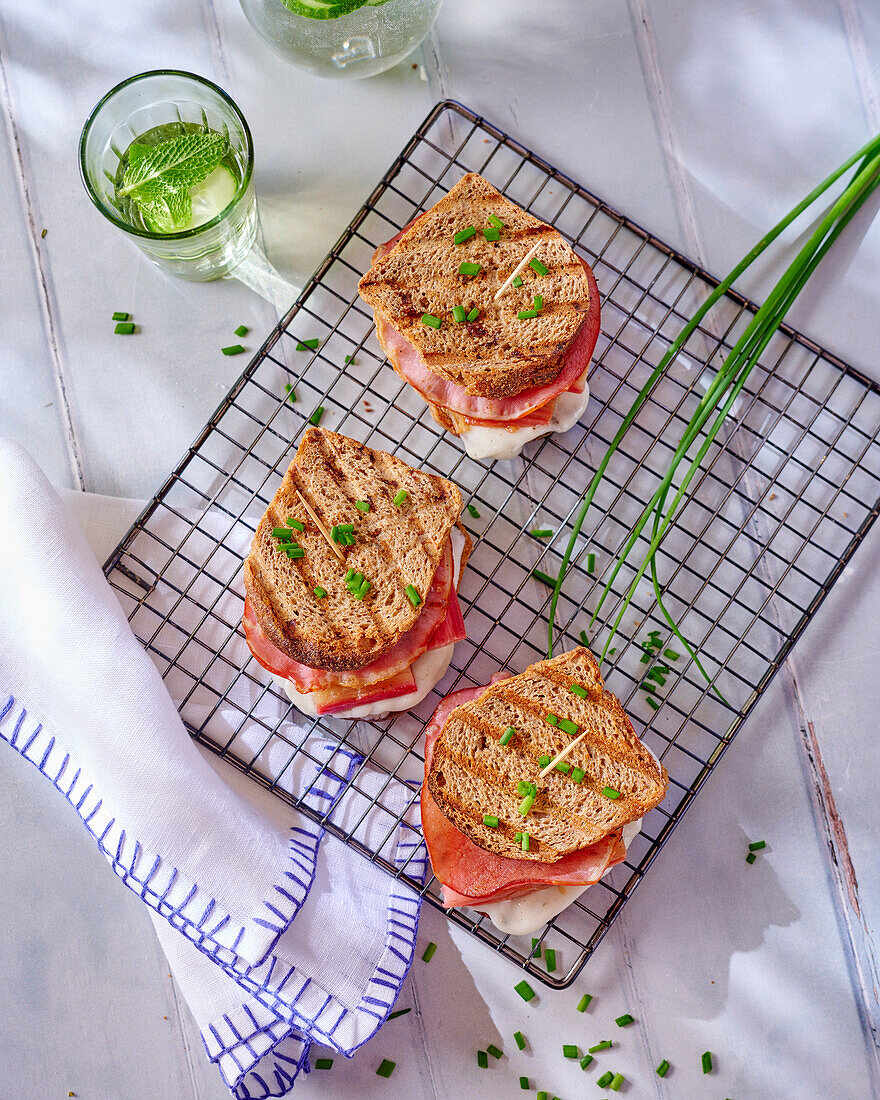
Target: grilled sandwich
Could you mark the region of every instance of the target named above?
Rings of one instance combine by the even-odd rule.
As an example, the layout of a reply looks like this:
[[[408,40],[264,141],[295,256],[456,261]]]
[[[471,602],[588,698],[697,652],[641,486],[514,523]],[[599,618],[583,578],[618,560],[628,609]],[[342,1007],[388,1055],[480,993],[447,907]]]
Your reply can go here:
[[[256,659],[282,682],[296,706],[311,713],[377,712],[414,706],[445,672],[454,642],[465,635],[456,593],[459,575],[470,549],[470,540],[458,521],[463,503],[457,487],[447,479],[414,469],[399,459],[338,434],[310,426],[304,434],[294,458],[258,526],[244,568],[246,637]]]
[[[359,285],[360,295],[374,310],[378,338],[392,365],[427,401],[437,422],[461,438],[473,457],[512,457],[530,437],[571,427],[587,405],[586,375],[599,329],[599,298],[592,271],[556,230],[515,205],[478,174],[468,173],[442,199],[379,250]]]
[[[441,704],[427,730],[426,776],[422,793],[423,827],[435,874],[443,885],[446,905],[467,905],[492,914],[495,903],[545,894],[550,887],[582,890],[624,857],[626,839],[635,823],[664,798],[669,780],[665,769],[639,740],[617,698],[605,689],[597,662],[582,646],[487,687],[456,693]],[[551,900],[560,907],[572,899],[557,890]]]

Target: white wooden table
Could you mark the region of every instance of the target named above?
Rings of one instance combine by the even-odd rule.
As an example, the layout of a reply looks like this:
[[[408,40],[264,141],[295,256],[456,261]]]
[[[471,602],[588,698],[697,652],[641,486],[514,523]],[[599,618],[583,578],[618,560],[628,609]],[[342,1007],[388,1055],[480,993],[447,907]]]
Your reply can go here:
[[[165,278],[91,208],[77,176],[76,142],[85,115],[107,88],[136,71],[170,66],[201,72],[229,89],[253,127],[262,225],[270,258],[293,282],[304,282],[435,100],[458,98],[720,275],[790,206],[880,126],[880,8],[866,0],[782,0],[776,4],[680,0],[447,0],[434,32],[415,57],[367,83],[334,84],[303,75],[265,51],[233,0],[140,0],[139,4],[5,0],[0,13],[1,182],[0,431],[28,447],[57,486],[128,497],[150,497],[242,368],[217,352],[241,322],[257,337],[276,319],[270,307],[236,282],[196,287]],[[431,964],[417,962],[400,1002],[416,1011],[391,1023],[352,1060],[313,1074],[297,1088],[304,1096],[518,1097],[520,1073],[559,1098],[599,1095],[594,1077],[561,1057],[562,1042],[620,1041],[614,1066],[629,1078],[622,1096],[862,1098],[879,1095],[876,928],[880,919],[880,865],[876,860],[880,621],[880,530],[874,531],[575,986],[524,1005],[512,991],[518,971],[425,907],[421,939],[440,945]],[[4,932],[1,940],[0,1093],[4,1098],[221,1098],[228,1095],[203,1055],[200,1039],[167,973],[146,912],[119,884],[65,804],[27,763],[5,750],[0,755],[0,893]],[[870,224],[876,203],[852,227],[798,303],[792,323],[875,379],[880,287],[880,222]],[[109,313],[130,310],[142,331],[133,339],[114,338]],[[475,1050],[494,1041],[508,1055],[485,1071],[476,1068]],[[770,846],[753,867],[743,861],[745,843],[764,837]],[[760,297],[773,273],[766,265],[740,289]],[[399,1063],[389,1083],[374,1073],[386,1055]],[[612,1020],[626,1010],[638,1024],[619,1034]],[[700,1053],[715,1052],[714,1075],[701,1076]],[[595,996],[585,1016],[573,1010],[584,990]],[[665,1081],[652,1072],[663,1057],[674,1065]],[[511,1040],[517,1027],[530,1039],[522,1055]]]

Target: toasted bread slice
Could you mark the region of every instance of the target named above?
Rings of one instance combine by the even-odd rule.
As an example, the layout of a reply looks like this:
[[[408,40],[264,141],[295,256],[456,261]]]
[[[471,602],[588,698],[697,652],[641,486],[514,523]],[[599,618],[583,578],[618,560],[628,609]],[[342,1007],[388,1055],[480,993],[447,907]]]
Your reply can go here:
[[[665,797],[669,777],[640,741],[616,697],[605,689],[598,665],[588,650],[581,647],[530,667],[523,673],[489,687],[479,698],[453,709],[436,742],[428,778],[429,790],[441,812],[479,847],[509,858],[554,862],[569,852],[589,846],[619,827],[644,815]],[[575,723],[579,732],[589,731],[586,738],[566,757],[566,763],[586,773],[580,784],[556,769],[540,780],[540,756],[554,757],[575,738],[544,721],[548,713]],[[537,783],[537,797],[526,817],[517,812],[523,798],[516,789],[521,780]],[[530,835],[529,851],[525,852],[513,836],[524,830]],[[509,725],[517,732],[504,747],[498,742]],[[584,699],[568,690],[571,684],[582,686],[588,692]],[[497,828],[484,825],[484,814],[499,818]],[[604,787],[620,792],[617,800],[602,794]]]
[[[359,295],[417,348],[430,371],[465,388],[470,395],[503,398],[554,380],[559,373],[565,353],[583,323],[590,306],[590,286],[583,266],[561,234],[508,200],[480,175],[469,172],[437,203],[404,232],[389,251],[374,262],[359,283]],[[528,266],[521,272],[522,287],[508,289],[496,302],[493,297],[533,245],[539,244],[535,258],[550,270],[542,277]],[[455,323],[451,312],[456,305],[481,310],[474,323]],[[482,233],[492,214],[505,224],[497,241],[487,241]],[[545,302],[536,318],[518,320],[517,313],[531,309],[536,294]],[[475,278],[458,274],[464,261],[481,264],[481,270]],[[454,244],[455,234],[472,225],[477,232],[461,245]],[[420,319],[429,312],[443,321],[439,330],[425,325]]]
[[[257,529],[243,570],[246,591],[263,631],[277,648],[296,661],[315,668],[344,671],[361,668],[385,654],[414,623],[420,613],[404,592],[410,583],[423,597],[429,589],[452,527],[457,524],[463,503],[458,488],[447,479],[414,469],[399,459],[338,434],[310,426],[304,434],[294,458]],[[303,508],[296,493],[300,493],[329,531],[338,524],[354,524],[355,543],[343,549],[343,563]],[[287,517],[301,521],[306,529],[293,538],[306,552],[294,560],[280,551],[272,529],[286,526]],[[354,599],[343,580],[349,568],[369,579],[372,585],[364,600]],[[409,494],[406,503],[396,507],[392,501],[401,488]],[[357,500],[369,502],[369,512],[363,513],[354,506]],[[327,592],[320,600],[313,592],[317,585]]]

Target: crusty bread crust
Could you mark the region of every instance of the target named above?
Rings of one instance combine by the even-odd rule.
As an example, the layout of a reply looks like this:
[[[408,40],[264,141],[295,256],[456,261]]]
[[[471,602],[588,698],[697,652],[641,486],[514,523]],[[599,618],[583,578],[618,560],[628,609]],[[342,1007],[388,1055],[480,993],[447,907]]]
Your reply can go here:
[[[617,698],[605,689],[598,665],[586,648],[580,648],[531,666],[522,674],[489,687],[481,696],[452,710],[435,744],[427,780],[429,790],[441,812],[479,847],[509,858],[553,863],[569,852],[589,846],[623,825],[640,818],[664,798],[669,777],[639,740]],[[586,773],[581,783],[555,770],[539,781],[539,756],[555,757],[574,737],[545,722],[547,713],[572,721],[589,735],[565,759]],[[516,788],[520,780],[538,783],[535,805],[525,818],[517,812],[522,799]],[[524,852],[513,836],[524,829],[530,834],[530,851]],[[508,725],[517,731],[505,747],[498,743]],[[568,690],[575,683],[588,690],[584,700]],[[483,815],[498,816],[499,827],[484,826]],[[616,801],[600,793],[606,786],[621,792]]]
[[[462,503],[458,488],[447,479],[412,468],[399,459],[338,434],[311,427],[304,434],[294,458],[257,529],[244,568],[244,585],[260,626],[271,642],[291,659],[314,668],[343,671],[361,668],[382,656],[414,625],[420,613],[404,593],[411,583],[423,597],[430,587],[452,527],[458,524]],[[355,545],[343,548],[344,563],[340,561],[296,498],[300,492],[328,528],[345,523],[354,523]],[[305,530],[294,537],[306,555],[292,560],[280,551],[271,530],[285,526],[288,516],[304,523]],[[349,567],[365,575],[373,585],[363,600],[354,599],[343,580]],[[409,500],[400,508],[391,502],[400,488],[409,492]],[[354,507],[356,499],[370,502],[370,512],[362,513]],[[319,600],[313,592],[318,585],[328,594]]]
[[[465,388],[469,394],[498,399],[553,381],[559,373],[566,351],[578,332],[590,308],[590,286],[583,266],[561,234],[508,200],[480,175],[469,172],[436,204],[413,224],[384,256],[375,260],[358,285],[361,297],[417,348],[430,371]],[[550,271],[543,278],[527,266],[521,274],[523,287],[509,288],[496,303],[494,295],[534,243],[540,242],[536,256]],[[450,316],[454,305],[482,310],[474,323],[455,324]],[[493,213],[505,224],[498,241],[486,242],[482,230]],[[537,318],[518,320],[518,312],[531,309],[535,295],[541,295],[545,302]],[[457,273],[462,261],[478,262],[483,270],[474,278]],[[478,232],[461,245],[454,245],[454,234],[472,224]],[[440,330],[420,322],[426,312],[444,320]]]

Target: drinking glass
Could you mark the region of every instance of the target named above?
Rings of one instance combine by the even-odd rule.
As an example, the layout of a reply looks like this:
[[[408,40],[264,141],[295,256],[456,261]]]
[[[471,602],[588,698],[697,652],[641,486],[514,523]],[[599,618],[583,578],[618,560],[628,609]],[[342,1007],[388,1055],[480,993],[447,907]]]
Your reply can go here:
[[[129,236],[154,263],[169,274],[193,281],[208,281],[229,275],[248,256],[256,239],[257,221],[253,179],[253,144],[248,124],[231,98],[219,86],[195,74],[173,70],[155,70],[130,77],[109,91],[88,116],[80,140],[80,171],[88,195],[105,218]],[[133,214],[130,205],[120,201],[119,188],[127,150],[134,141],[155,145],[164,135],[173,136],[195,131],[214,131],[228,136],[229,151],[222,164],[229,174],[227,202],[203,222],[177,232],[160,232]]]
[[[357,0],[239,0],[246,17],[256,32],[273,50],[292,64],[323,77],[358,79],[379,73],[398,63],[422,42],[436,19],[443,0]]]

